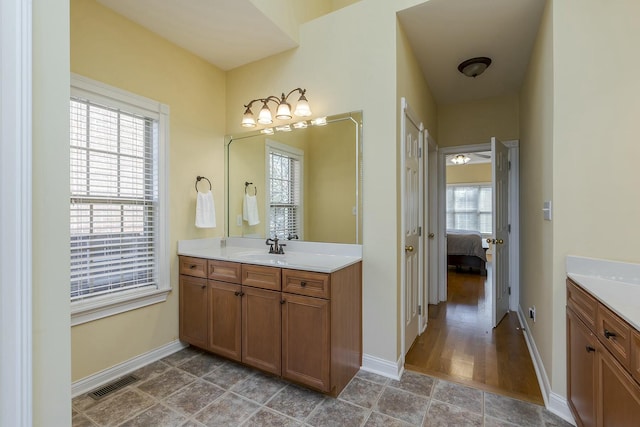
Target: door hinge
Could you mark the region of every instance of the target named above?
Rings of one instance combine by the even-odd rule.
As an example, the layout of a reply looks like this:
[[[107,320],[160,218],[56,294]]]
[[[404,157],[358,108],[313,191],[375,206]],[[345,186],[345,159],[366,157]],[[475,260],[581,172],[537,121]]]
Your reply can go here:
[[[421,305],[418,305],[418,314],[421,315],[422,313]]]
[[[508,233],[511,233],[511,224],[508,224]]]
[[[422,147],[419,147],[418,150],[418,157],[421,158],[422,156]]]
[[[508,170],[511,170],[511,163],[512,162],[508,161]]]
[[[422,228],[420,225],[418,228],[418,235],[421,236],[422,236]]]
[[[509,285],[508,290],[508,294],[511,295],[511,288]]]

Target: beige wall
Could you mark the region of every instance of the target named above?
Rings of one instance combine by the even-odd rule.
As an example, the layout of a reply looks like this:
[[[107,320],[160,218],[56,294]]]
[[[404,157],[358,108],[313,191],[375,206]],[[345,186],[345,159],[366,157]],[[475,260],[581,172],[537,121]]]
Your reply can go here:
[[[492,180],[492,172],[491,163],[480,163],[482,164],[450,165],[446,166],[446,183],[449,184],[478,183],[490,183]]]
[[[553,373],[552,388],[559,393],[565,392],[564,302],[565,257],[569,254],[631,262],[640,261],[640,228],[637,223],[640,213],[640,200],[638,196],[638,160],[640,156],[637,121],[640,116],[640,88],[636,71],[640,66],[640,57],[634,54],[640,35],[640,2],[633,0],[620,0],[614,3],[595,0],[553,1],[554,134],[553,147],[554,246],[553,251]]]
[[[553,199],[553,147],[554,143],[553,126],[554,122],[553,33],[553,15],[551,3],[547,3],[520,96],[520,224],[521,240],[520,275],[520,305],[526,314],[528,307],[536,306],[537,318],[535,323],[527,318],[527,327],[535,342],[541,356],[547,375],[557,380],[553,374],[553,342],[554,330],[559,328],[558,334],[564,334],[564,327],[558,325],[558,316],[563,317],[563,312],[557,312],[553,309],[554,305],[553,257],[554,223],[543,220],[542,211],[543,201]],[[564,305],[562,294],[556,297]],[[556,363],[564,364],[561,360]]]
[[[69,245],[69,47],[69,9],[67,0],[34,0],[33,5],[33,55],[32,168],[33,208],[32,217],[32,270],[33,383],[33,426],[71,426],[70,362]]]
[[[223,141],[225,122],[225,75],[217,68],[116,14],[93,0],[71,0],[71,71],[164,103],[170,106],[169,177],[170,232],[169,236],[172,291],[166,302],[77,326],[72,328],[72,377],[74,381],[178,339],[178,300],[177,239],[223,236],[224,215],[224,180]],[[195,179],[196,175],[204,175],[212,181],[218,228],[212,229],[198,229],[194,228],[195,206]]]
[[[397,139],[396,124],[398,96],[396,92],[396,10],[419,2],[407,0],[389,2],[381,0],[359,2],[301,26],[299,48],[232,70],[227,74],[227,133],[241,132],[240,121],[243,110],[242,105],[249,100],[301,86],[307,88],[307,94],[314,116],[320,116],[362,110],[364,143],[363,249],[365,261],[363,265],[363,344],[365,353],[393,361],[398,358],[399,350],[396,344],[398,335],[397,306],[398,272],[396,192],[397,184],[395,165],[397,156],[396,143]]]
[[[503,141],[519,139],[519,101],[517,93],[503,96],[452,104],[439,105],[438,110],[438,133],[437,139],[439,147],[446,147],[466,145],[488,143],[493,135]]]

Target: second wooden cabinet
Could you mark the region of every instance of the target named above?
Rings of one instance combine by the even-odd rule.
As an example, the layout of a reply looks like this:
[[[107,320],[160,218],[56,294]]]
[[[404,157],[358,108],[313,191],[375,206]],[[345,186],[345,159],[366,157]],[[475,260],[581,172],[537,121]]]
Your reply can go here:
[[[632,377],[634,370],[634,338],[638,332],[632,329],[630,325],[581,288],[571,280],[567,280],[567,361],[568,401],[570,408],[579,427],[637,426],[640,418],[640,384]]]
[[[362,358],[361,327],[361,264],[355,264],[330,274],[185,257],[180,257],[180,339],[191,344],[228,358],[336,396],[346,385],[360,367]]]

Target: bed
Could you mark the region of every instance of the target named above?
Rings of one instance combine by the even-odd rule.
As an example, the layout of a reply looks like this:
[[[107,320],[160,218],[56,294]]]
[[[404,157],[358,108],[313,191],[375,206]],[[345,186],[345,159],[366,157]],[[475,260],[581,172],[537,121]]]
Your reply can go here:
[[[476,270],[482,275],[486,275],[486,246],[480,233],[475,231],[465,230],[447,230],[447,262],[449,266],[453,266],[459,270],[466,268],[472,271]]]

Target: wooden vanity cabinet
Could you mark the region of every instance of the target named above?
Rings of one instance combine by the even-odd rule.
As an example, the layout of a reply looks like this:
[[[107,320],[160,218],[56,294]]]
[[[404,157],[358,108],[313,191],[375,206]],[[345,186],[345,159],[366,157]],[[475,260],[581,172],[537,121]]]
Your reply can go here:
[[[181,340],[202,348],[206,348],[208,341],[208,313],[207,280],[204,278],[195,277],[184,275],[180,275],[179,282],[179,335]]]
[[[228,358],[332,395],[337,396],[360,368],[362,360],[362,297],[361,262],[329,274],[212,260],[206,260],[180,256],[180,339],[184,341]]]
[[[362,359],[362,323],[361,262],[329,274],[283,269],[282,274],[284,304],[282,322],[283,333],[282,356],[282,377],[309,386],[334,396],[338,395],[360,368]]]
[[[634,356],[634,344],[636,337],[640,339],[639,332],[568,278],[567,281],[567,359],[568,403],[578,426],[618,427],[637,426],[640,418],[640,383],[633,378]],[[573,309],[580,306],[580,310]]]
[[[597,338],[579,318],[571,308],[567,307],[567,342],[568,374],[567,395],[569,405],[579,426],[596,427],[596,401],[597,361],[596,356]]]
[[[242,264],[242,287],[242,362],[246,364],[270,373],[281,375],[281,315],[280,268]]]

